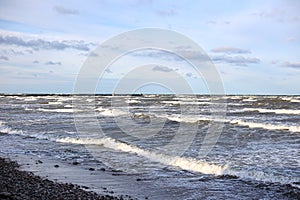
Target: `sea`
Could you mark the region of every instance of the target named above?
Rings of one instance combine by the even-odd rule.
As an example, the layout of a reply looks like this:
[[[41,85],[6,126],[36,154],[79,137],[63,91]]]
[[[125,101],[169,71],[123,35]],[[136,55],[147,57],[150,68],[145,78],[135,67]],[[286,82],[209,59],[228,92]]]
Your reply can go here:
[[[77,168],[96,174],[106,173],[116,178],[108,180],[93,185],[92,190],[99,191],[104,187],[129,194],[133,198],[142,199],[146,198],[151,199],[300,199],[300,96],[229,95],[225,96],[197,95],[78,95],[41,94],[1,94],[0,99],[0,153],[7,155],[37,156],[41,160],[50,158],[70,166],[70,170]],[[85,177],[81,177],[82,182],[88,182]]]

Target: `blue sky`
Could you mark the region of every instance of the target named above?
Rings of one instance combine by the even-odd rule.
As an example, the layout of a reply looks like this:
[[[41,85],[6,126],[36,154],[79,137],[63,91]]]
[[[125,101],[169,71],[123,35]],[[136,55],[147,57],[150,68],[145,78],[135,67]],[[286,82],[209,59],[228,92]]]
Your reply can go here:
[[[213,61],[223,81],[226,94],[300,94],[300,0],[239,0],[181,1],[130,0],[126,1],[105,0],[93,1],[70,1],[0,0],[0,93],[72,93],[74,83],[81,67],[86,59],[97,46],[108,39],[123,32],[146,27],[162,28],[178,32],[197,42]],[[103,78],[98,88],[98,92],[105,93],[111,92],[114,84],[126,73],[126,67],[135,63],[147,63],[153,59],[161,59],[157,53],[144,52],[143,56],[130,56],[115,63]],[[181,72],[198,93],[206,93],[203,84],[199,84],[199,80],[186,71]],[[177,70],[181,63],[162,63]],[[154,93],[161,90],[154,87],[148,87]]]

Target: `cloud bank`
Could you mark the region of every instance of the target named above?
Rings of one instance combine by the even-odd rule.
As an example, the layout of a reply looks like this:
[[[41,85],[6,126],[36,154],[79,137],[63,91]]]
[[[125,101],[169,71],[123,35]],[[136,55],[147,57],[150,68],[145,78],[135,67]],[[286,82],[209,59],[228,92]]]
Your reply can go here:
[[[67,40],[60,41],[56,40],[52,41],[49,41],[42,39],[25,40],[19,37],[15,36],[1,36],[0,34],[0,44],[9,45],[13,45],[30,48],[37,51],[41,49],[46,50],[57,50],[74,49],[82,51],[89,51],[92,44],[84,42],[85,41],[71,40],[67,41]]]

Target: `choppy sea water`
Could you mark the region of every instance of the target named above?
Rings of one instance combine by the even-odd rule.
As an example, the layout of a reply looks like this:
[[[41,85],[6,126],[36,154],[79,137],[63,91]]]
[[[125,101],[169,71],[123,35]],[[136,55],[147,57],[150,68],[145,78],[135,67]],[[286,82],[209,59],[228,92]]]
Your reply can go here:
[[[158,187],[155,192],[162,194],[166,191],[166,196],[157,195],[154,197],[164,199],[168,196],[172,199],[220,199],[224,198],[245,199],[292,199],[299,198],[300,178],[300,96],[218,96],[213,99],[209,96],[179,95],[107,96],[35,95],[1,95],[0,100],[0,112],[1,152],[12,154],[31,154],[52,156],[57,159],[87,163],[97,161],[110,168],[132,176],[137,176],[142,184],[150,184]],[[224,124],[221,134],[209,153],[204,156],[199,156],[199,150],[208,132],[213,121]],[[192,140],[183,152],[178,153],[175,142],[170,152],[159,151],[170,143],[177,134],[184,134],[183,138],[193,135]],[[222,120],[215,114],[216,110],[212,109],[215,103],[227,104],[226,115]],[[88,134],[78,134],[76,127],[88,129]],[[88,113],[85,105],[92,105],[93,114]],[[92,128],[95,124],[95,120],[103,135],[99,136],[99,129]],[[80,106],[75,106],[73,102],[80,102]]]

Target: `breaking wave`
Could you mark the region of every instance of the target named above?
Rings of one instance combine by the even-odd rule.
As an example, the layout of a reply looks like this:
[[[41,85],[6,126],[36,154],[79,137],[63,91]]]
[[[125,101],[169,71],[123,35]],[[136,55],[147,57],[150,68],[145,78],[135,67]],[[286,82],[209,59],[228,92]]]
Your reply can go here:
[[[248,126],[250,128],[261,128],[269,130],[287,130],[291,132],[300,132],[300,126],[291,126],[283,125],[267,124],[265,123],[249,122],[241,120],[233,120],[229,122],[232,124],[237,124],[243,126]]]
[[[206,174],[222,175],[227,166],[222,166],[208,163],[208,162],[197,160],[193,158],[189,158],[176,156],[172,156],[164,154],[157,152],[145,150],[138,147],[121,142],[109,137],[107,137],[100,139],[82,138],[78,139],[74,138],[70,138],[58,139],[57,142],[68,143],[78,144],[95,145],[103,145],[104,147],[124,152],[136,154],[142,156],[151,160],[151,161],[158,162],[163,164],[181,168],[182,169],[188,170],[201,173]]]
[[[244,108],[243,111],[257,112],[262,113],[269,113],[284,114],[291,114],[300,115],[300,110],[295,110],[279,109],[271,109],[255,108]]]
[[[20,130],[11,129],[11,128],[5,125],[5,122],[1,121],[0,122],[0,133],[13,134],[20,134],[24,133]]]
[[[269,182],[284,184],[289,184],[296,183],[300,181],[298,178],[295,178],[272,174],[261,171],[253,170],[240,170],[232,169],[227,165],[220,165],[214,164],[204,161],[193,158],[186,157],[174,156],[163,154],[159,152],[151,151],[139,148],[139,147],[124,143],[108,137],[105,137],[100,139],[82,138],[68,138],[58,139],[57,142],[66,143],[78,144],[91,145],[99,145],[115,150],[139,155],[144,157],[152,161],[161,163],[162,164],[175,167],[186,170],[195,172],[199,172],[205,174],[210,174],[218,176],[223,175],[229,175],[244,179],[249,179],[258,181]],[[294,186],[299,187],[298,184]]]

